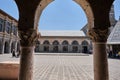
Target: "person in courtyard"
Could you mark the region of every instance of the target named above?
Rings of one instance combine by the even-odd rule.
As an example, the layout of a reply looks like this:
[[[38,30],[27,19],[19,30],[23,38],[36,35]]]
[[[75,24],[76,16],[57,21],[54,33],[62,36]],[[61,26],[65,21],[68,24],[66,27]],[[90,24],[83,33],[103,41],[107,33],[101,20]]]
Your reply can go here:
[[[17,56],[17,59],[20,55],[20,51],[21,52],[19,49]]]
[[[111,51],[110,49],[109,54],[109,55],[107,56],[112,57],[112,49]]]
[[[12,57],[16,57],[15,53],[15,49],[13,49],[12,52]]]

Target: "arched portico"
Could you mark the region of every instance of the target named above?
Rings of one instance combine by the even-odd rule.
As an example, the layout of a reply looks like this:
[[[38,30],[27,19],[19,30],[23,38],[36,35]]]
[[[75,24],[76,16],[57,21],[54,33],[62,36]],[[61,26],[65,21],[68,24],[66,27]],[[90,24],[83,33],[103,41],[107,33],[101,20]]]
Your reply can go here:
[[[72,52],[78,52],[79,50],[79,45],[78,40],[77,42],[76,40],[72,42]]]
[[[48,40],[46,40],[43,42],[44,48],[43,47],[44,51],[45,52],[49,52],[50,48],[49,49],[50,43]]]
[[[93,0],[95,1],[89,0],[74,0],[80,5],[81,5],[87,16],[88,20],[89,28],[88,32],[90,36],[92,39],[93,43],[94,61],[94,80],[109,80],[108,70],[108,66],[106,50],[106,44],[108,33],[108,29],[110,25],[109,18],[109,12],[112,4],[114,0]],[[21,39],[21,45],[22,53],[21,58],[20,71],[19,80],[32,80],[33,72],[33,57],[32,57],[34,49],[34,41],[37,39],[38,35],[37,30],[39,18],[41,14],[43,9],[50,3],[50,0],[21,0],[15,0],[19,9],[19,23],[18,25],[19,35]],[[24,4],[26,5],[23,5]]]
[[[59,42],[55,40],[53,43],[53,52],[58,52],[59,50]]]
[[[62,42],[62,51],[64,52],[68,52],[69,51],[68,44],[69,46],[68,40],[67,42],[66,40]]]
[[[82,52],[84,53],[88,53],[88,47],[89,45],[87,41],[85,39],[84,42],[83,40],[81,44],[82,48]]]

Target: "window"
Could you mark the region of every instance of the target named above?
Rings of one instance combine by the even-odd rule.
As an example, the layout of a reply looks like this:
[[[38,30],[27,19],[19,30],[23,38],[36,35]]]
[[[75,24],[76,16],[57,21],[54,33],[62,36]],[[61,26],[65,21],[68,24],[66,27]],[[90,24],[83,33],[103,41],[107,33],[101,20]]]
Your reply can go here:
[[[12,25],[8,22],[7,21],[6,27],[6,31],[9,35],[10,34],[11,26]]]
[[[0,18],[0,32],[4,31],[3,30],[3,28],[4,20]]]

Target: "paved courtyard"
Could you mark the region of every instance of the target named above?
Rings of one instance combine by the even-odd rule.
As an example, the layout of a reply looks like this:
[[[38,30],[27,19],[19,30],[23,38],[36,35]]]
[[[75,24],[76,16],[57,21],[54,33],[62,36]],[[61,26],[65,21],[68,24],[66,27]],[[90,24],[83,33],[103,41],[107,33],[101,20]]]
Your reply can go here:
[[[61,55],[57,54],[57,55],[55,54],[51,55],[47,54],[45,55],[41,54],[43,55],[37,55],[39,54],[34,55],[34,79],[32,80],[93,80],[93,62],[92,60],[93,56],[91,55],[82,55],[84,54],[78,55],[65,55],[67,54],[66,52],[64,56],[64,54]],[[109,71],[110,80],[120,80],[119,77],[120,79],[120,67],[119,63],[120,65],[120,60],[118,59],[108,59],[109,63],[109,69],[110,73]],[[19,58],[13,58],[12,59],[11,54],[6,54],[8,55],[4,54],[6,55],[0,55],[0,62],[5,61],[19,61]]]

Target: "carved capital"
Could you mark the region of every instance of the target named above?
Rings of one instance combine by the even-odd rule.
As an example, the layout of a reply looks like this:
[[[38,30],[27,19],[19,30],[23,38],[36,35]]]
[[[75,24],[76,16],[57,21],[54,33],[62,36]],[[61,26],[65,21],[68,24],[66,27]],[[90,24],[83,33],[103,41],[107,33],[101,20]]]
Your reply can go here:
[[[91,38],[93,42],[106,42],[108,37],[108,29],[100,30],[102,29],[95,28],[91,28],[93,29],[89,29],[88,34],[90,38]]]
[[[19,36],[21,40],[20,41],[21,46],[25,46],[23,47],[30,46],[34,46],[35,45],[35,41],[38,39],[38,35],[37,31],[33,29],[28,29],[30,30],[23,31],[19,31]]]

